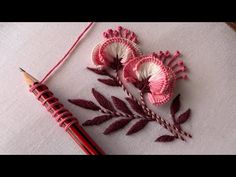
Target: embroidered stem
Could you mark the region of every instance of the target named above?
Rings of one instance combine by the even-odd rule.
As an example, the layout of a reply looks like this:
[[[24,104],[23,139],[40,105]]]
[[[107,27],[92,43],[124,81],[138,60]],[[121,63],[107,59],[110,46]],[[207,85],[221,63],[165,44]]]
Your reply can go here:
[[[151,112],[152,116],[153,119],[157,119],[155,120],[160,123],[162,122],[169,127],[171,127],[171,129],[173,129],[176,133],[186,136],[190,138],[192,138],[192,136],[188,133],[184,131],[183,130],[178,128],[174,125],[171,124],[165,120],[161,117],[156,114],[150,109],[147,107],[145,101],[144,96],[142,92],[140,92],[140,95],[141,103],[145,105],[150,112]]]
[[[126,114],[115,111],[112,111],[105,109],[100,108],[99,111],[100,112],[106,114],[108,114],[115,117],[124,117],[132,119],[144,119],[144,118],[150,121],[153,121],[153,119],[151,119],[148,117],[143,117],[138,115],[132,114]]]
[[[116,79],[117,81],[120,85],[125,93],[140,105],[145,112],[146,114],[147,112],[147,116],[152,119],[157,121],[161,126],[168,130],[178,138],[184,141],[186,140],[180,135],[179,136],[179,132],[181,134],[178,130],[179,129],[175,128],[169,123],[165,120],[159,116],[157,115],[147,107],[144,101],[144,99],[143,102],[141,100],[141,103],[127,90],[123,83],[120,79],[118,72],[116,72]],[[143,98],[141,95],[141,98],[142,100]]]

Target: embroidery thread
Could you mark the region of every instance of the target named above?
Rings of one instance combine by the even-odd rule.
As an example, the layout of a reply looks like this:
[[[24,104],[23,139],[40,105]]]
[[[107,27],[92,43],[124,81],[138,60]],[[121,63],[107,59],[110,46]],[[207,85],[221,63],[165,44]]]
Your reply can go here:
[[[170,112],[173,122],[172,124],[153,111],[147,106],[145,96],[147,96],[149,102],[157,106],[160,106],[170,101],[174,94],[174,88],[177,80],[189,78],[186,76],[187,68],[182,61],[178,59],[180,57],[180,53],[178,50],[173,56],[169,51],[163,52],[153,53],[150,55],[143,55],[138,45],[139,42],[135,33],[120,26],[115,30],[110,29],[103,34],[105,40],[97,45],[92,52],[92,60],[97,67],[95,68],[87,67],[87,69],[97,74],[108,78],[98,78],[99,82],[105,85],[115,87],[121,87],[128,97],[123,100],[112,95],[111,98],[112,102],[99,92],[93,88],[92,93],[98,104],[95,103],[89,100],[79,99],[70,99],[69,102],[83,108],[101,112],[103,115],[98,116],[84,122],[82,126],[88,126],[99,125],[109,120],[120,118],[116,120],[107,127],[103,133],[107,135],[123,128],[132,122],[136,119],[135,123],[130,127],[126,135],[130,135],[136,133],[145,128],[149,122],[156,122],[169,131],[172,135],[161,135],[154,141],[159,142],[170,142],[176,139],[180,139],[186,141],[186,137],[192,138],[191,135],[183,130],[180,125],[186,122],[190,117],[191,110],[189,109],[177,117],[176,114],[180,108],[180,94],[172,101],[170,108]],[[139,92],[139,99],[138,99],[132,95],[123,83],[125,81],[133,85]],[[124,79],[120,79],[122,75]]]

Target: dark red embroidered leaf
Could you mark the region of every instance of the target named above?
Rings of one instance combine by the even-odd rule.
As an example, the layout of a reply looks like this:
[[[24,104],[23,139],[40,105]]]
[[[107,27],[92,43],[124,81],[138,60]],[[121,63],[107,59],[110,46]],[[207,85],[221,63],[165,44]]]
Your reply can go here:
[[[100,108],[100,107],[96,105],[96,104],[91,101],[80,99],[69,99],[68,101],[73,104],[86,109],[97,110],[101,109]]]
[[[112,79],[98,79],[98,81],[104,84],[111,86],[120,86],[120,85],[116,80]]]
[[[167,135],[163,135],[159,137],[154,141],[159,142],[170,142],[176,139],[176,137],[174,136]]]
[[[95,68],[93,68],[87,67],[87,69],[97,74],[102,75],[107,75],[108,76],[109,75],[107,71],[103,69]]]
[[[100,93],[93,88],[92,91],[93,95],[100,105],[107,109],[111,111],[115,111],[115,110],[111,102],[107,99]]]
[[[131,115],[132,113],[128,107],[127,106],[125,102],[118,98],[114,96],[111,97],[114,104],[117,109],[127,114]]]
[[[131,120],[132,119],[120,119],[120,120],[113,122],[103,133],[106,135],[116,131],[126,126]]]
[[[85,121],[82,125],[84,126],[88,126],[97,125],[101,124],[111,119],[113,117],[110,115],[100,115],[102,116],[98,116],[90,120]]]
[[[179,111],[180,107],[180,94],[178,94],[175,98],[171,104],[170,111],[173,118],[178,111]]]
[[[176,121],[178,124],[181,124],[188,120],[190,116],[191,112],[191,111],[189,108],[187,111],[180,115]]]
[[[128,97],[124,98],[127,100],[130,105],[132,109],[141,115],[145,115],[145,113],[140,105],[134,100]]]
[[[149,121],[146,119],[142,119],[140,120],[133,125],[129,130],[126,135],[130,135],[135,133],[139,131],[145,127]]]

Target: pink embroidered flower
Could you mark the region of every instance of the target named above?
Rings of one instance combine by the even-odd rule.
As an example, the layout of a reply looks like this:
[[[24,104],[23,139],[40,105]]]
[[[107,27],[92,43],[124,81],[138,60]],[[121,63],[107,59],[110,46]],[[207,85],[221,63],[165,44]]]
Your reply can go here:
[[[117,30],[113,30],[109,29],[108,31],[103,34],[106,40],[95,47],[92,53],[92,59],[96,66],[97,65],[104,66],[108,66],[112,68],[113,69],[117,70],[121,69],[122,65],[128,61],[132,58],[136,57],[141,55],[141,51],[138,46],[137,43],[137,36],[132,32],[128,30],[121,27],[117,27],[119,28]]]
[[[148,97],[150,102],[158,106],[168,102],[173,95],[173,90],[177,79],[187,79],[187,75],[181,74],[186,71],[186,67],[184,65],[182,61],[176,61],[176,60],[180,54],[179,52],[176,52],[172,58],[168,51],[165,53],[161,52],[158,54],[154,53],[149,56],[140,56],[135,58],[131,60],[124,66],[123,73],[124,77],[126,81],[131,82],[144,93],[148,93]]]

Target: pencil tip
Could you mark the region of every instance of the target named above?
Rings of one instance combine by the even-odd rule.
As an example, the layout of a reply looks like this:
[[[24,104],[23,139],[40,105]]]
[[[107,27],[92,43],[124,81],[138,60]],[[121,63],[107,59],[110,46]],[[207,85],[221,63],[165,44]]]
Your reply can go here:
[[[23,70],[23,69],[19,67],[20,71],[25,72],[25,70]]]

